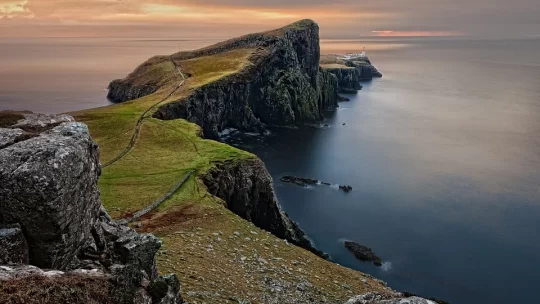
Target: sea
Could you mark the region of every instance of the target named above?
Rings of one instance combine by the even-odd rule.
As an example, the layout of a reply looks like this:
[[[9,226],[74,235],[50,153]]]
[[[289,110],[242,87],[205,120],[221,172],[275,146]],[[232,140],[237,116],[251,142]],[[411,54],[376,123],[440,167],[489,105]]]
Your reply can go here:
[[[351,101],[341,103],[335,111],[329,111],[322,124],[298,128],[274,128],[269,135],[241,134],[230,137],[227,142],[256,154],[263,160],[274,179],[276,194],[283,208],[300,226],[318,248],[330,254],[332,261],[370,274],[385,281],[394,289],[440,299],[455,304],[492,303],[537,303],[540,279],[540,36],[515,39],[485,39],[477,37],[383,38],[368,37],[355,40],[322,39],[321,44],[322,53],[343,53],[362,50],[366,46],[368,57],[384,76],[362,84],[364,88],[356,94],[342,94]],[[218,40],[168,39],[28,38],[0,39],[0,110],[30,110],[38,112],[58,113],[108,105],[106,88],[110,80],[123,77],[150,56],[198,48]],[[342,245],[345,240],[352,240],[369,247],[385,261],[382,267],[359,261]],[[332,184],[302,187],[279,182],[284,175],[314,178]],[[338,185],[350,185],[353,189],[349,194],[339,190]]]

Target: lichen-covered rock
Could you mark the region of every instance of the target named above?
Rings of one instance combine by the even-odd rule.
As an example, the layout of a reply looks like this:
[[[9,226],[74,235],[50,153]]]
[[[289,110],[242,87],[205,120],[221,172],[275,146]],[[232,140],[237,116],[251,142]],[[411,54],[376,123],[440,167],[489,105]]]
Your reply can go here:
[[[22,129],[29,132],[42,132],[46,130],[50,129],[62,123],[69,122],[75,122],[74,118],[68,115],[64,114],[56,115],[58,114],[27,113],[23,114],[24,118],[13,125],[9,128],[17,128]]]
[[[0,265],[27,264],[29,263],[29,259],[28,246],[26,240],[24,236],[21,228],[19,224],[0,224]]]
[[[97,182],[100,170],[98,158],[99,154],[97,145],[90,137],[87,126],[81,123],[69,122],[57,126],[32,138],[15,143],[0,150],[0,223],[19,223],[24,231],[30,251],[30,263],[44,268],[65,269],[75,257],[79,249],[90,236],[90,231],[95,222],[100,206]],[[30,129],[44,129],[59,122],[73,119],[63,116],[57,119],[50,116],[35,115],[36,121],[32,121],[28,118],[18,123],[18,127]]]
[[[12,145],[21,140],[25,138],[24,134],[25,132],[21,129],[16,129],[0,128],[0,149],[2,149],[8,146]]]
[[[327,258],[325,254],[316,249],[306,237],[302,230],[282,210],[275,196],[273,186],[273,181],[261,160],[257,158],[252,159],[227,162],[216,166],[216,167],[208,172],[202,179],[209,192],[225,201],[228,208],[235,213],[245,219],[253,223],[260,228],[270,232],[279,237],[287,240],[294,244],[309,250],[322,257]]]

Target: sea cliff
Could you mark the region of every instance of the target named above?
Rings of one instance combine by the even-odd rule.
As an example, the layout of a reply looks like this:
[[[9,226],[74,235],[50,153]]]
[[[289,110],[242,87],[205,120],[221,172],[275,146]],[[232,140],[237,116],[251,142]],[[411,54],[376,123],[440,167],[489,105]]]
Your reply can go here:
[[[303,20],[274,31],[248,35],[227,41],[196,51],[173,54],[170,58],[179,65],[188,60],[221,54],[236,50],[252,50],[248,58],[249,64],[236,73],[227,76],[195,88],[188,97],[161,105],[154,114],[156,118],[168,120],[182,118],[195,123],[201,127],[206,137],[217,138],[218,132],[226,128],[236,128],[240,130],[262,132],[267,125],[282,126],[292,126],[321,121],[323,111],[337,106],[336,82],[318,68],[320,55],[318,25],[310,20]],[[153,58],[145,63],[125,79],[112,81],[109,87],[109,97],[116,101],[124,101],[143,96],[157,91],[161,81],[153,79],[146,79],[145,70],[168,58]]]

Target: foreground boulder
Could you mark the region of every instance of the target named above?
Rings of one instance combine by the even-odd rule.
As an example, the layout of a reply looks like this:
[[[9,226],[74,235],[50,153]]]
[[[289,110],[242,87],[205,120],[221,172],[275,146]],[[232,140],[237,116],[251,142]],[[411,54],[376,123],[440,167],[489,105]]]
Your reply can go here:
[[[82,246],[90,236],[90,231],[95,222],[100,206],[97,180],[100,172],[98,147],[91,139],[86,125],[75,122],[67,122],[47,130],[47,126],[53,126],[58,122],[54,119],[52,124],[38,120],[34,123],[24,121],[18,124],[15,130],[28,127],[28,132],[40,130],[45,132],[34,134],[34,137],[8,145],[0,150],[0,223],[13,224],[20,224],[28,242],[30,254],[30,262],[39,267],[55,269],[66,269],[75,256],[78,248]],[[12,130],[0,129],[0,134],[11,134]]]
[[[182,303],[178,279],[173,275],[159,277],[155,265],[155,256],[162,242],[152,234],[139,234],[130,228],[114,222],[100,203],[97,183],[100,171],[98,146],[91,138],[86,125],[74,121],[70,116],[64,115],[59,116],[24,113],[16,120],[3,120],[3,126],[9,128],[0,128],[0,138],[3,145],[0,149],[0,250],[0,263],[8,266],[0,266],[0,304],[5,299],[10,299],[7,303],[158,303],[166,304]]]
[[[349,241],[345,241],[344,243],[345,247],[349,250],[354,254],[357,259],[364,261],[370,261],[377,266],[382,266],[382,259],[375,255],[375,254],[371,249],[367,247],[354,242]]]

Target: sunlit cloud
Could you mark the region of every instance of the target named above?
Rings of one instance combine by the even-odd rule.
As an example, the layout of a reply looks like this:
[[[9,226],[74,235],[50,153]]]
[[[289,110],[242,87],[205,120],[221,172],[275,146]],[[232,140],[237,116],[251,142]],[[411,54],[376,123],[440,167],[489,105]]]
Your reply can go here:
[[[7,19],[18,18],[22,18],[26,19],[35,17],[35,15],[26,7],[28,0],[21,0],[17,1],[0,1],[0,19],[7,18]]]

